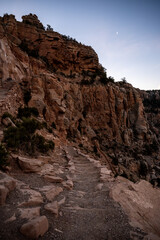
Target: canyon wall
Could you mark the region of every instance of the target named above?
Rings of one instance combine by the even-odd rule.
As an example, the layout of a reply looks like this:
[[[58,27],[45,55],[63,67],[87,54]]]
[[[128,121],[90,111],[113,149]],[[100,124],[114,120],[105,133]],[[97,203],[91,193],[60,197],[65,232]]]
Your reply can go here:
[[[82,44],[71,38],[52,31],[46,31],[35,14],[22,17],[22,22],[18,22],[13,15],[6,15],[0,18],[0,115],[7,111],[15,115],[19,107],[24,107],[24,102],[23,97],[24,91],[29,91],[32,97],[28,104],[31,107],[36,107],[39,111],[41,120],[45,120],[50,126],[53,122],[55,126],[55,133],[63,143],[65,141],[75,142],[89,151],[94,152],[98,156],[103,151],[106,160],[112,164],[117,174],[124,176],[136,182],[140,178],[144,178],[150,181],[154,179],[159,183],[159,142],[160,124],[157,116],[160,112],[152,113],[152,102],[144,99],[151,99],[152,94],[132,87],[129,83],[123,82],[114,83],[106,77],[104,69],[99,62],[98,57],[94,50],[90,47]]]

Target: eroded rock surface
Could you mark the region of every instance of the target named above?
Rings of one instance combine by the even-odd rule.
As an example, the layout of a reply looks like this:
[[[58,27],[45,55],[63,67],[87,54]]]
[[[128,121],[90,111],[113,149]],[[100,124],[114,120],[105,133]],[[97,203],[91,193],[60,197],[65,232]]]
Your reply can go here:
[[[112,188],[111,193],[112,197],[121,204],[121,206],[125,209],[126,213],[130,216],[132,225],[134,226],[138,226],[148,233],[151,233],[151,239],[160,239],[160,211],[159,207],[160,201],[160,190],[158,189],[153,188],[153,186],[149,183],[148,182],[143,180],[136,184],[135,184],[124,178],[120,177],[118,177],[116,181],[116,185]],[[152,234],[154,235],[155,233],[155,238]]]

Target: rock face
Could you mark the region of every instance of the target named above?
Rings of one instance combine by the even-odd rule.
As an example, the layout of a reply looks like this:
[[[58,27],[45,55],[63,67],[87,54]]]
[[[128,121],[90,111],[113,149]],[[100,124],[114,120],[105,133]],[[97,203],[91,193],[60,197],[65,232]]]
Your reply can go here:
[[[40,113],[40,117],[45,119],[51,126],[52,122],[56,128],[55,133],[62,141],[70,140],[82,145],[87,149],[95,152],[101,156],[103,155],[104,160],[111,166],[113,163],[115,173],[136,181],[141,177],[150,181],[154,180],[151,172],[155,171],[156,179],[159,179],[159,170],[153,169],[152,162],[158,155],[159,147],[154,151],[146,151],[150,146],[159,145],[159,131],[152,127],[150,123],[151,117],[145,113],[143,103],[144,95],[148,94],[132,87],[130,84],[121,82],[117,83],[104,81],[104,69],[99,63],[97,54],[92,48],[78,43],[77,41],[53,31],[45,31],[43,26],[35,15],[30,14],[22,17],[23,21],[18,23],[13,15],[6,15],[0,18],[0,76],[1,86],[0,90],[1,94],[0,101],[0,117],[5,111],[15,114],[20,106],[24,106],[23,95],[24,91],[30,91],[32,97],[29,103],[29,107],[36,107]],[[158,166],[158,158],[155,165]]]
[[[159,216],[160,214],[159,205],[159,201],[160,193],[159,189],[154,189],[151,184],[146,181],[143,180],[136,184],[134,184],[128,180],[124,178],[120,177],[117,178],[117,183],[114,187],[111,192],[113,198],[120,203],[127,213],[131,218],[131,222],[133,226],[138,226],[146,231],[146,232],[153,233],[158,236],[157,237],[158,238],[152,238],[151,236],[151,239],[159,239],[160,233],[160,220]]]

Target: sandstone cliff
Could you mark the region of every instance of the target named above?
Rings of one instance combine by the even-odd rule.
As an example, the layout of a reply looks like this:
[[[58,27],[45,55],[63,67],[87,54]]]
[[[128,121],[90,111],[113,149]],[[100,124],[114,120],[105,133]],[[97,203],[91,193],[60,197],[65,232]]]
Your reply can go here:
[[[158,156],[159,146],[159,123],[157,119],[157,112],[153,114],[144,109],[143,101],[144,97],[150,98],[151,94],[133,88],[130,84],[121,82],[115,83],[108,80],[95,52],[91,47],[80,44],[77,41],[53,31],[46,31],[36,16],[31,14],[27,16],[22,16],[23,22],[18,22],[13,15],[5,15],[0,18],[0,78],[1,82],[0,95],[0,115],[7,111],[15,115],[19,107],[25,106],[23,97],[24,91],[30,92],[32,97],[28,104],[31,107],[35,107],[39,110],[41,121],[45,120],[50,125],[55,124],[54,135],[58,137],[62,142],[67,141],[72,141],[100,156],[103,161],[109,164],[115,174],[124,176],[136,182],[140,178],[144,178],[150,181],[156,180],[159,185],[159,160]],[[151,122],[154,121],[154,127]]]

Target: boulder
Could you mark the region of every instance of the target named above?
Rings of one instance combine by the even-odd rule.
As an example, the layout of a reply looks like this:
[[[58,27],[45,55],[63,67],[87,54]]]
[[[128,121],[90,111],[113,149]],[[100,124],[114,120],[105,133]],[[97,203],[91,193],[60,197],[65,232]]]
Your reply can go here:
[[[66,180],[68,181],[63,182],[63,185],[66,189],[71,190],[73,188],[73,184],[74,185],[72,180],[70,179]]]
[[[16,186],[16,182],[15,179],[14,179],[11,177],[4,173],[0,172],[0,179],[1,177],[0,184],[0,205],[1,205],[5,204],[6,198],[10,191],[14,190]]]
[[[44,178],[46,181],[53,183],[60,183],[64,180],[60,177],[58,177],[49,175],[45,175]]]
[[[11,177],[6,174],[0,172],[0,176],[3,178],[0,180],[0,185],[3,185],[10,191],[14,190],[16,186],[16,180],[15,179]]]
[[[51,186],[46,186],[40,189],[39,190],[46,196],[47,200],[52,201],[53,201],[56,196],[60,194],[63,190],[61,187]]]
[[[35,206],[39,205],[43,203],[43,198],[41,194],[40,193],[40,192],[30,189],[20,189],[20,191],[21,191],[23,195],[25,195],[29,196],[28,200],[26,202],[22,202],[19,206],[21,207],[22,206],[27,206],[25,207],[30,206]]]
[[[40,172],[41,170],[41,168],[44,164],[44,162],[38,159],[35,159],[23,157],[18,157],[18,161],[21,168],[24,172],[29,173]]]
[[[44,206],[44,208],[57,216],[58,216],[58,212],[59,206],[57,201],[55,201],[50,203],[49,203]]]
[[[23,225],[22,226],[20,230],[21,233],[25,236],[31,239],[37,239],[39,237],[44,235],[48,230],[49,225],[46,216],[40,216],[42,217],[38,217],[28,222]]]
[[[4,205],[6,200],[7,195],[9,191],[5,186],[1,185],[0,188],[0,205]]]
[[[112,173],[113,172],[105,167],[102,167],[100,170],[100,180],[103,182],[107,181],[111,181],[112,179],[111,175]]]

